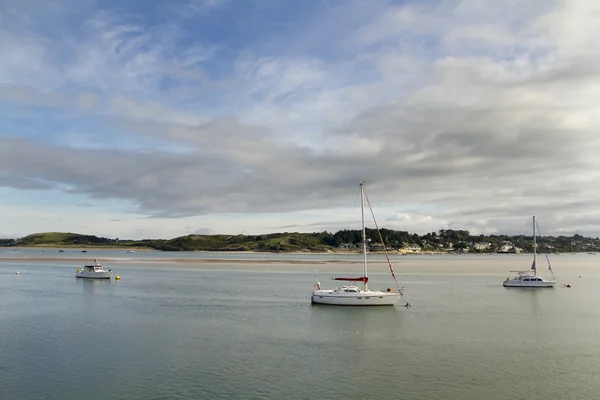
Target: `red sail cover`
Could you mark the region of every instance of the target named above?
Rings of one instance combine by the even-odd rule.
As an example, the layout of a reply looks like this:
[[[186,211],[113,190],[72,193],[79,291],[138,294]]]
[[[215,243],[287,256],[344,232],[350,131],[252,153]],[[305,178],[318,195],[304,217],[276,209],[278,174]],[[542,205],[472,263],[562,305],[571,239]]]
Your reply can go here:
[[[368,277],[364,276],[366,277],[348,278],[333,278],[333,280],[348,281],[358,282],[362,282],[367,283],[368,281]]]

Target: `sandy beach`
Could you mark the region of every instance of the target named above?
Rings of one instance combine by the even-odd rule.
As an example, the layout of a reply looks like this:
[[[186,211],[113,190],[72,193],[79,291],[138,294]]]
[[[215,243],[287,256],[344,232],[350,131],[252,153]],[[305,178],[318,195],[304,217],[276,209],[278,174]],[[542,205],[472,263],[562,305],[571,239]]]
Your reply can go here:
[[[347,264],[356,263],[362,263],[362,261],[332,260],[321,261],[317,260],[292,260],[270,259],[266,258],[262,259],[229,259],[225,257],[223,259],[183,258],[134,258],[126,260],[120,258],[108,257],[16,257],[0,257],[0,261],[40,262],[63,262],[84,263],[88,262],[92,259],[111,261],[117,261],[120,263],[162,263],[185,264],[199,264],[212,263],[217,264],[226,263],[249,264],[314,264],[337,263],[343,263]]]

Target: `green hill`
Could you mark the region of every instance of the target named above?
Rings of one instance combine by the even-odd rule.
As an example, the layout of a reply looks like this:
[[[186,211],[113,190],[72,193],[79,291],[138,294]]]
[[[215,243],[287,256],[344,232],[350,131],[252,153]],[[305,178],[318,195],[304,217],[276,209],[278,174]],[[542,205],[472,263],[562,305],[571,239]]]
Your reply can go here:
[[[326,232],[304,233],[275,233],[259,235],[202,235],[194,234],[168,239],[121,240],[74,233],[52,232],[34,234],[18,239],[0,239],[0,246],[11,247],[69,247],[90,248],[94,247],[115,248],[147,248],[165,251],[225,251],[288,252],[325,252],[338,251],[339,247],[345,247],[352,251],[361,245],[361,230],[340,230],[334,234]],[[495,252],[506,246],[519,248],[526,252],[533,252],[532,238],[527,235],[471,235],[469,231],[447,229],[429,233],[421,236],[404,231],[398,231],[382,228],[380,231],[387,248],[393,250],[408,246],[416,246],[425,252],[455,251],[464,252]],[[545,249],[550,252],[591,252],[600,251],[600,238],[587,238],[577,234],[571,237],[561,236],[555,237],[549,235],[538,240],[539,252]],[[376,230],[366,228],[366,234],[371,252],[381,250],[379,235]]]
[[[46,246],[53,247],[71,247],[106,246],[128,247],[132,245],[136,241],[119,241],[119,239],[112,239],[94,236],[92,235],[85,235],[73,233],[55,232],[47,232],[45,233],[38,233],[14,240],[12,246],[30,247],[34,247],[38,246],[42,247]]]
[[[49,232],[33,234],[19,239],[7,239],[0,243],[0,246],[23,247],[88,247],[150,248],[165,251],[254,251],[277,252],[304,251],[323,252],[332,251],[333,247],[323,242],[322,234],[280,233],[261,235],[200,235],[194,234],[166,240],[159,239],[129,240],[110,239],[91,235],[85,235],[73,233]]]
[[[172,251],[182,250],[187,251],[260,251],[279,252],[302,251],[331,251],[332,247],[323,243],[321,239],[313,234],[287,233],[274,233],[276,234],[260,235],[189,235],[168,240],[159,243],[157,242],[153,243],[151,247],[161,250]]]

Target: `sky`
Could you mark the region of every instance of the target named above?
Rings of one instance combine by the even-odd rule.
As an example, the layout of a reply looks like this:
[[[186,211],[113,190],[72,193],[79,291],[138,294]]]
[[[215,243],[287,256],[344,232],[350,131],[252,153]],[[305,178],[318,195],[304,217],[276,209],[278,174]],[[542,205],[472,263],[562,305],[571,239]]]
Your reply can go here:
[[[600,23],[600,2],[593,0],[482,1],[294,0],[63,0],[0,0],[0,237],[19,237],[38,232],[58,231],[124,238],[170,238],[190,234],[257,234],[275,232],[318,232],[360,228],[359,182],[363,180],[379,226],[421,234],[442,229],[465,229],[474,234],[526,234],[536,214],[542,234],[600,236]]]

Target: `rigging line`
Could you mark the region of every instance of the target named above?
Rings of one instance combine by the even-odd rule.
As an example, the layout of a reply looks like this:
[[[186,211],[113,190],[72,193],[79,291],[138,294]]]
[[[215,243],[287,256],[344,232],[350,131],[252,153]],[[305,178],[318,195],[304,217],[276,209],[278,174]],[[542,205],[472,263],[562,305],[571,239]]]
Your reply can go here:
[[[356,191],[353,204],[352,213],[351,215],[354,215],[357,208],[360,202],[359,203],[360,190],[360,186]]]
[[[540,241],[544,249],[544,254],[548,264],[548,268],[552,274],[552,276],[554,276],[553,274],[553,270],[552,270],[550,261],[548,255],[547,249],[544,243],[539,226],[536,219],[536,221],[535,222],[537,230],[540,234]]]
[[[365,194],[365,198],[369,207],[377,232],[384,250],[385,255],[389,265],[391,273],[395,281],[398,290],[401,295],[403,295],[393,269],[393,267],[390,260],[388,252],[382,237],[376,220],[367,194],[363,186],[363,189]]]

